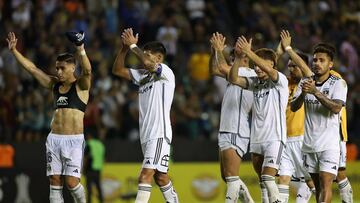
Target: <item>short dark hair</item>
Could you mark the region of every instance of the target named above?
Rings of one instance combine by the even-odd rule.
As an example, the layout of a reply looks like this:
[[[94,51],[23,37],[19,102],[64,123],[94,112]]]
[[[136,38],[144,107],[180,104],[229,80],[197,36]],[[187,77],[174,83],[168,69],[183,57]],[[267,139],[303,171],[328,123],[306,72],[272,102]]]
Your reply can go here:
[[[309,58],[306,54],[298,52],[297,53],[300,57],[301,58],[302,58],[304,62],[308,65],[309,63]]]
[[[60,62],[63,62],[76,64],[76,61],[74,55],[69,53],[63,53],[58,55],[56,60]]]
[[[149,42],[145,44],[144,43],[143,49],[149,51],[151,51],[153,53],[159,53],[163,55],[164,56],[166,56],[166,49],[164,45],[160,42],[156,41],[151,41],[153,42]]]
[[[313,54],[320,53],[325,53],[330,57],[331,61],[333,60],[336,53],[336,50],[334,46],[328,43],[320,43],[316,45],[315,45],[313,49]]]
[[[267,60],[271,60],[274,62],[274,66],[276,69],[277,62],[277,58],[276,53],[271,49],[265,48],[261,48],[257,50],[256,49],[255,54],[256,54],[260,57]]]

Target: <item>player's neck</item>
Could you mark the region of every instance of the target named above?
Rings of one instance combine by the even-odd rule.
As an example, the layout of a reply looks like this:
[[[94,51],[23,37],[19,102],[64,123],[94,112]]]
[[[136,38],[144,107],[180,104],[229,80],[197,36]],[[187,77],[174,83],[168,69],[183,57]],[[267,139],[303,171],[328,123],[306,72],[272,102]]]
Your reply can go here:
[[[326,73],[320,76],[315,76],[315,80],[317,83],[321,83],[328,79],[330,74],[329,72]]]
[[[77,78],[73,77],[69,79],[63,82],[62,82],[64,86],[68,86],[75,82],[77,80],[75,79]]]

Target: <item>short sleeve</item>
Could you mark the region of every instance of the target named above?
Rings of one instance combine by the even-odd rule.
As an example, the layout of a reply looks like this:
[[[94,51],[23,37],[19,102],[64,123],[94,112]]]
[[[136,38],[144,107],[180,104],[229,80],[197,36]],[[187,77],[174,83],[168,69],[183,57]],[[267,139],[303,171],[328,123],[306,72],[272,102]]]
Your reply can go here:
[[[279,72],[278,73],[278,81],[274,82],[275,86],[281,88],[288,88],[288,80],[285,75]]]
[[[292,97],[292,100],[290,101],[293,101],[297,99],[301,94],[302,92],[302,87],[301,86],[302,82],[306,79],[302,79],[297,86],[296,90]]]
[[[130,76],[134,84],[139,85],[140,83],[141,78],[143,74],[144,70],[140,69],[131,69],[130,67],[129,72]]]
[[[163,79],[170,82],[175,82],[175,77],[173,71],[165,64],[161,63],[160,65],[159,63],[159,69],[158,67],[159,72],[156,74],[160,74]]]
[[[338,79],[334,85],[333,95],[332,93],[331,98],[333,100],[339,100],[343,102],[343,105],[347,104],[346,103],[347,97],[347,93],[348,89],[345,80],[341,79]]]
[[[258,82],[258,78],[256,77],[245,77],[247,81],[248,84],[248,88],[246,89],[250,90],[254,90],[256,85]]]

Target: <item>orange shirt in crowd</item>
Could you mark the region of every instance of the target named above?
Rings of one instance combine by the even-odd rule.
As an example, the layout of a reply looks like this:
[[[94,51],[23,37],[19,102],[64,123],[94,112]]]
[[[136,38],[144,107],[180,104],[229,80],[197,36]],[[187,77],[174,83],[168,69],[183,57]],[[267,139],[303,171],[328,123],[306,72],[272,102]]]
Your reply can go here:
[[[10,168],[14,167],[14,159],[15,151],[13,147],[11,145],[7,144],[0,144],[0,168]]]

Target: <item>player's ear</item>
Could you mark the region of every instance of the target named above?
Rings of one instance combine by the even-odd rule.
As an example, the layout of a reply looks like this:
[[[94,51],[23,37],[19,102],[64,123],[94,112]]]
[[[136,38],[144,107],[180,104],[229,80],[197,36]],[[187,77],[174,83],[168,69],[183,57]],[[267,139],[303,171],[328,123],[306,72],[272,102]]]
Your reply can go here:
[[[159,53],[155,53],[157,54],[155,55],[157,59],[159,62],[163,61],[163,55]]]

